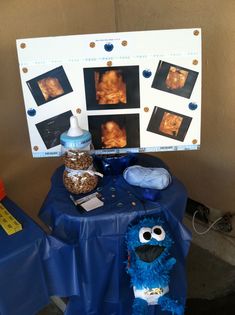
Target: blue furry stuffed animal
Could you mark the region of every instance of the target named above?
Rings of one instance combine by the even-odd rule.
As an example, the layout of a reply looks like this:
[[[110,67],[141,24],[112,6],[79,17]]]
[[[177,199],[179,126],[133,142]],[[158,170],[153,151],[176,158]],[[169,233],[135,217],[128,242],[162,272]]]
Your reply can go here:
[[[127,266],[127,271],[131,278],[131,283],[133,286],[135,298],[134,302],[132,315],[148,315],[148,305],[160,304],[162,311],[169,311],[176,315],[180,315],[184,314],[184,307],[176,301],[170,298],[168,294],[169,290],[169,273],[173,266],[177,262],[175,258],[171,257],[169,250],[173,243],[172,239],[164,221],[160,217],[155,218],[146,218],[142,220],[137,224],[129,227],[126,237],[129,256]]]

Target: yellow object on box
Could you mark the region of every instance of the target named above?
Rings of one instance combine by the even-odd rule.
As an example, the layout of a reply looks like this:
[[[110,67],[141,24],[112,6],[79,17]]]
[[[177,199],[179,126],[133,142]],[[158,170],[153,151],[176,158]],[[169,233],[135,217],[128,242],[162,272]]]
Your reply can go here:
[[[11,235],[22,230],[22,226],[8,211],[3,205],[4,204],[0,203],[0,224],[5,231],[8,235]]]

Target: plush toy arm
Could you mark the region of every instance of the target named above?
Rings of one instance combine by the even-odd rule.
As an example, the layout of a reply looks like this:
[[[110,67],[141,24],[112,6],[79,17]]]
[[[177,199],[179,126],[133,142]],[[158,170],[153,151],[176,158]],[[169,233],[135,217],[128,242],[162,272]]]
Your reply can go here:
[[[167,270],[171,270],[173,266],[176,262],[176,259],[174,257],[170,257],[172,258],[168,259],[164,265],[164,268]]]
[[[148,303],[144,300],[140,298],[135,298],[132,308],[132,315],[147,315],[148,313]]]
[[[173,313],[171,314],[178,315],[183,315],[184,313],[184,309],[183,305],[180,304],[176,301],[172,299],[167,296],[163,296],[161,297],[160,297],[158,302],[161,307],[163,311],[168,311]]]

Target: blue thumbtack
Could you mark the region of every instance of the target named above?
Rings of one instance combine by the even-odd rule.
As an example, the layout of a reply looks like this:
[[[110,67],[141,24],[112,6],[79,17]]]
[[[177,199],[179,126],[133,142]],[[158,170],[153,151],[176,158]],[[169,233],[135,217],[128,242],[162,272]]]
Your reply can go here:
[[[36,115],[36,110],[32,108],[31,108],[27,110],[27,114],[32,117]]]
[[[190,110],[196,110],[198,106],[196,103],[192,102],[190,102],[188,106]]]
[[[147,69],[142,72],[144,73],[142,73],[145,78],[147,78],[151,77],[152,73],[149,69]]]
[[[109,52],[111,52],[112,51],[114,47],[112,43],[108,43],[104,45],[104,49]]]

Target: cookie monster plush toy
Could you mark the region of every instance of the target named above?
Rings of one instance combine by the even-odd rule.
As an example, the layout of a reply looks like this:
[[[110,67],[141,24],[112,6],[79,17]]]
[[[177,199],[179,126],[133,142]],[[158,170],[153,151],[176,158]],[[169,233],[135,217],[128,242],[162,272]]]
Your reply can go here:
[[[171,256],[169,251],[173,243],[172,237],[167,229],[167,225],[165,221],[159,217],[155,218],[145,218],[135,225],[130,226],[126,236],[128,252],[129,253],[127,267],[127,271],[131,278],[131,283],[133,286],[135,298],[134,302],[132,315],[148,315],[148,305],[153,305],[158,304],[163,311],[169,311],[176,315],[180,315],[184,314],[184,307],[175,300],[171,299],[168,294],[169,290],[169,273],[176,261],[176,259]]]

